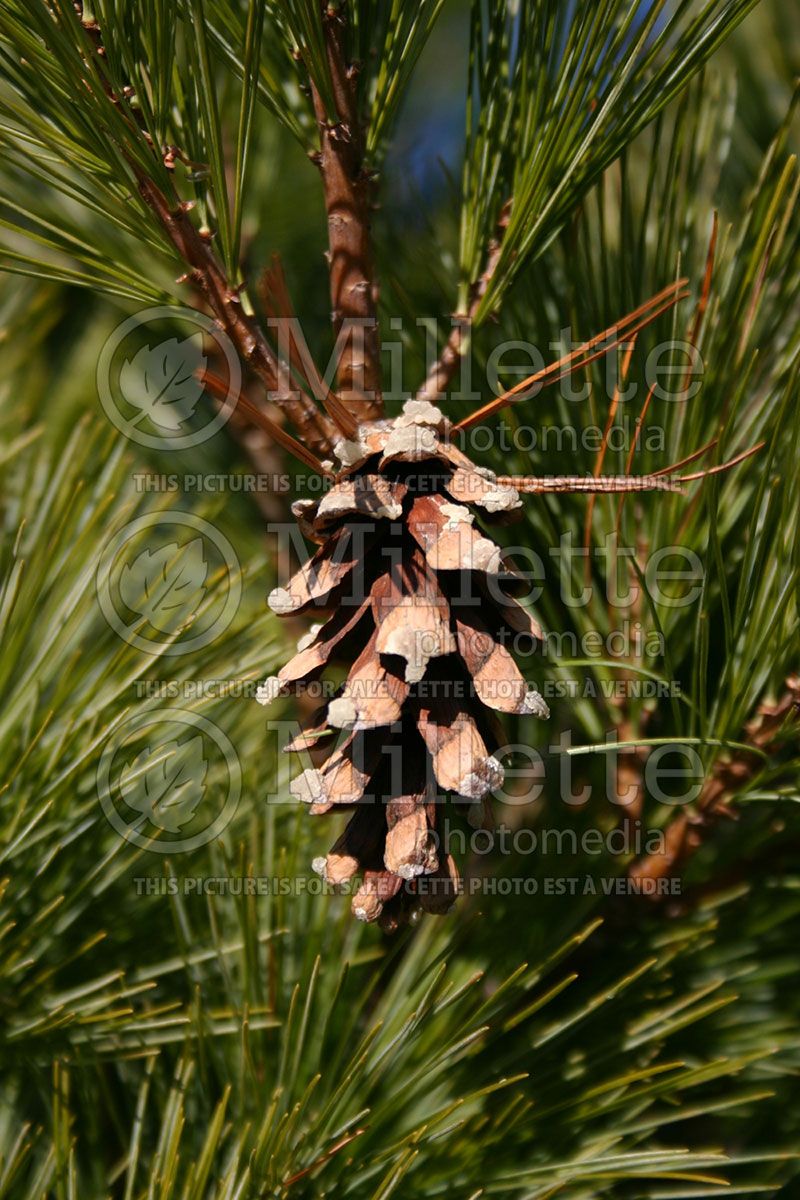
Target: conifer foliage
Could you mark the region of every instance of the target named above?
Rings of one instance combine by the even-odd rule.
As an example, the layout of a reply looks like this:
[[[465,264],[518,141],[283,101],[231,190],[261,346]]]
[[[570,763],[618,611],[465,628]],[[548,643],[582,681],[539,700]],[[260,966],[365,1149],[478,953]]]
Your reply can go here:
[[[794,1194],[800,1041],[797,987],[800,596],[798,0],[1,0],[0,7],[0,986],[0,1200],[360,1200],[597,1199]],[[133,718],[165,723],[177,709],[222,731],[242,771],[239,803],[215,838],[185,853],[158,854],[121,835],[102,809],[98,781],[107,748]],[[180,515],[223,532],[241,563],[241,602],[224,634],[187,656],[171,653],[194,635],[226,582],[212,571],[198,612],[151,650],[117,635],[98,604],[98,563],[121,528]],[[157,451],[121,434],[98,404],[99,365],[112,330],[154,306],[170,329],[187,310],[230,346],[241,386],[233,398],[208,345],[197,365],[193,432],[220,406],[228,419],[206,443]],[[685,805],[652,787],[653,764],[691,755],[698,782]],[[296,574],[264,541],[264,519],[297,525],[307,543]],[[679,363],[656,360],[672,398],[663,402],[649,366],[665,341],[684,347]],[[267,725],[288,716],[304,723],[281,759]],[[678,546],[686,556],[659,591],[649,565]],[[499,344],[542,348],[542,366],[495,356]],[[223,767],[203,762],[205,799],[225,794]],[[539,750],[542,775],[504,753],[511,742]],[[542,565],[535,597],[511,543]],[[280,481],[251,497],[242,477]],[[404,350],[400,388],[388,342]]]

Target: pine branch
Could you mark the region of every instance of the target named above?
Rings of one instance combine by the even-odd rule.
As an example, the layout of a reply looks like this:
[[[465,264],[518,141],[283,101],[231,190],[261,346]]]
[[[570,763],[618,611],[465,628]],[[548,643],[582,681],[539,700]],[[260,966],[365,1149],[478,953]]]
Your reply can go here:
[[[472,285],[469,309],[466,314],[454,314],[451,332],[439,357],[429,370],[425,381],[417,393],[416,399],[434,402],[441,399],[457,371],[473,322],[491,282],[500,257],[503,237],[507,228],[511,210],[512,200],[508,200],[501,210],[495,236],[491,239],[486,256],[485,266],[478,280]]]
[[[585,493],[589,495],[654,491],[682,493],[684,484],[728,471],[763,448],[765,443],[761,442],[722,464],[683,476],[678,476],[673,473],[681,464],[672,464],[660,471],[645,475],[619,475],[507,476],[497,476],[497,484],[530,494],[553,493]],[[708,448],[704,448],[687,457],[690,461]]]
[[[323,379],[313,359],[290,297],[280,256],[274,253],[272,266],[263,272],[260,282],[260,293],[264,308],[269,317],[282,323],[288,334],[288,359],[290,368],[297,372],[306,388],[327,411],[338,427],[346,437],[351,438],[356,435],[358,427],[356,420]]]
[[[733,816],[731,805],[738,795],[743,794],[756,777],[763,764],[763,755],[777,749],[785,726],[800,710],[800,678],[793,676],[786,680],[784,693],[777,702],[761,704],[756,717],[746,725],[743,741],[753,746],[753,753],[742,751],[716,763],[692,811],[680,811],[667,826],[663,849],[650,854],[632,864],[628,873],[631,879],[638,882],[646,879],[657,880],[680,868],[700,848],[706,835],[721,818]]]
[[[285,793],[254,702],[209,701],[197,682],[253,680],[254,665],[276,671],[284,654],[250,587],[229,633],[183,658],[143,657],[102,621],[91,580],[109,532],[163,504],[132,489],[130,459],[149,467],[89,406],[102,321],[58,318],[84,300],[73,291],[11,280],[1,303],[4,363],[0,472],[10,523],[0,546],[3,813],[0,828],[0,1026],[4,1083],[0,1112],[0,1193],[6,1196],[156,1195],[166,1187],[190,1200],[229,1200],[232,1195],[412,1195],[431,1200],[481,1187],[493,1195],[718,1195],[776,1192],[797,1176],[791,1099],[798,1075],[799,999],[786,983],[796,946],[797,751],[786,725],[742,792],[739,837],[720,838],[695,860],[692,913],[664,914],[607,893],[548,896],[554,873],[614,881],[624,868],[615,852],[497,854],[498,891],[465,897],[459,920],[423,924],[393,952],[304,884],[320,833],[285,804],[262,803],[263,789]],[[689,506],[666,495],[624,513],[638,555],[683,542],[702,558],[708,583],[697,609],[648,606],[644,582],[626,617],[665,632],[664,665],[637,651],[584,662],[597,678],[651,676],[683,684],[683,700],[654,706],[626,689],[617,732],[623,743],[651,730],[665,741],[727,739],[744,730],[760,696],[777,694],[797,653],[797,383],[797,341],[784,331],[797,302],[796,180],[775,184],[784,153],[779,150],[748,208],[730,191],[719,198],[743,234],[720,237],[720,281],[700,330],[707,367],[702,404],[665,405],[666,446],[648,448],[644,423],[635,468],[610,443],[604,471],[638,470],[655,484],[717,443],[720,455],[770,435],[774,449],[721,490],[712,481]],[[130,82],[147,108],[151,144],[125,123],[136,114],[62,72],[19,33],[22,83],[41,91],[22,106],[37,149],[35,187],[16,187],[2,214],[15,232],[31,204],[53,224],[61,258],[75,262],[68,235],[77,230],[86,280],[117,278],[130,290],[151,251],[174,246],[131,193],[129,149],[174,216],[186,166],[201,210],[176,214],[205,241],[230,162],[210,155],[215,105],[185,96],[187,12],[203,13],[231,43],[213,42],[227,68],[277,99],[298,89],[299,70],[267,79],[286,41],[270,27],[257,75],[236,32],[247,3],[100,0],[117,94]],[[726,141],[698,100],[674,144],[654,147],[660,166],[641,216],[641,158],[622,164],[621,188],[576,245],[551,242],[530,285],[517,268],[512,231],[504,246],[519,284],[510,312],[527,336],[574,307],[577,328],[596,329],[658,287],[680,251],[682,272],[699,279],[712,197],[700,178]],[[247,783],[229,829],[159,871],[98,814],[97,769],[108,740],[135,709],[164,720],[164,695],[139,690],[168,676],[189,707],[232,729]],[[549,495],[528,505],[521,543],[546,558],[563,533],[581,539],[583,504]],[[620,618],[600,585],[587,609],[565,606],[563,588],[543,588],[540,613],[549,629],[608,632]],[[516,190],[506,176],[484,189],[488,205],[455,308],[468,312],[501,200]],[[518,475],[573,470],[595,485],[588,445],[564,461],[515,448],[494,467]],[[369,166],[384,96],[396,101],[395,66],[378,51],[359,79],[359,111],[368,111],[368,70],[381,70],[365,136]],[[562,95],[581,137],[588,121],[581,32],[568,41]],[[606,709],[600,697],[581,697],[553,712],[555,722],[602,739]],[[351,0],[352,21],[378,10],[401,48],[404,28],[425,7],[396,0]],[[237,531],[237,551],[250,531],[231,506],[187,490],[179,506]],[[332,399],[303,367],[302,346],[267,345],[288,377],[321,404]],[[568,832],[583,824],[580,812],[552,804],[518,814],[530,829]],[[557,6],[562,20],[595,22],[601,45],[613,45],[612,6]],[[265,0],[268,19],[303,8],[320,26],[313,52],[325,56],[319,0]],[[569,176],[570,149],[535,164],[545,198]],[[280,179],[309,269],[300,176]],[[68,0],[27,4],[46,13],[45,43],[56,46]],[[544,49],[562,44],[545,3],[511,7],[536,15]],[[222,303],[236,306],[236,253],[220,250]],[[395,805],[390,842],[396,864],[414,823]],[[543,421],[576,422],[566,397],[551,391]],[[507,262],[501,263],[474,325],[495,313]],[[614,502],[596,504],[594,541],[614,525]],[[563,194],[526,261],[539,252],[567,208]],[[160,149],[174,140],[186,151],[171,182]],[[360,61],[375,40],[361,24],[347,52]],[[50,170],[85,192],[62,204]],[[231,91],[213,71],[223,130]],[[611,54],[595,73],[601,93],[618,68]],[[622,749],[619,768],[635,781],[638,753]],[[472,856],[464,887],[487,871],[483,853]],[[208,880],[216,888],[205,903],[182,886]],[[255,898],[243,886],[256,868],[269,890]],[[611,579],[611,558],[591,562],[598,585]],[[138,892],[144,881],[179,885],[176,894]],[[209,762],[209,791],[225,786],[223,765]],[[559,95],[532,128],[545,137]],[[58,102],[82,126],[60,131]],[[122,241],[102,236],[111,209]],[[529,164],[528,148],[513,131],[508,143]],[[265,570],[262,558],[241,562],[250,577]],[[273,277],[276,312],[292,318]],[[30,418],[48,413],[37,443]],[[413,315],[426,306],[408,287]],[[734,1147],[727,1161],[706,1145]],[[185,460],[201,471],[205,450]],[[246,397],[262,390],[254,371]],[[541,73],[541,95],[557,93]],[[129,245],[131,265],[112,248]]]
[[[236,291],[230,287],[223,270],[206,240],[191,224],[185,204],[172,208],[163,194],[151,180],[137,172],[140,194],[153,212],[175,248],[189,267],[191,280],[203,294],[223,329],[235,346],[242,360],[265,385],[275,403],[284,409],[301,435],[313,449],[328,453],[335,430],[308,398],[301,392],[281,384],[283,373],[274,354],[255,320],[245,314]]]
[[[640,476],[622,475],[605,476],[601,475],[523,476],[497,476],[498,486],[510,487],[527,494],[562,493],[606,494],[649,491],[682,492],[681,481],[652,474]]]
[[[597,359],[605,356],[618,346],[634,338],[641,331],[685,298],[688,293],[682,292],[688,279],[682,278],[665,288],[614,324],[553,363],[523,380],[510,389],[462,419],[454,428],[459,431],[472,427],[506,406],[535,394],[533,389],[559,382],[573,370],[582,369]]]
[[[204,297],[220,325],[235,346],[242,361],[265,385],[272,401],[284,410],[310,448],[324,454],[330,454],[336,430],[311,400],[298,389],[290,388],[288,372],[283,371],[257,322],[244,312],[238,292],[211,248],[210,239],[195,228],[188,215],[193,205],[183,202],[172,206],[153,178],[148,175],[130,154],[126,154],[142,199],[181,258],[190,269],[187,277]],[[84,17],[82,6],[79,10],[82,24],[96,57],[105,54],[100,24],[92,18]],[[132,129],[137,129],[151,150],[155,151],[152,138],[142,126],[130,122]],[[118,98],[101,73],[109,102],[118,106]],[[170,156],[175,157],[175,149],[171,147]]]
[[[243,394],[236,399],[235,412],[240,419],[246,418],[250,427],[267,432],[269,436],[297,459],[319,474],[326,474],[323,464],[300,442],[247,399]],[[228,387],[225,381],[207,371],[199,371],[196,377],[211,394],[223,404],[228,400]]]
[[[347,62],[345,50],[345,16],[340,12],[325,10],[323,21],[336,114],[330,114],[316,84],[312,81],[312,94],[320,135],[320,152],[315,158],[322,176],[328,220],[330,289],[335,333],[345,330],[346,338],[337,364],[337,380],[341,400],[358,420],[376,419],[383,415],[380,364],[380,343],[377,322],[377,285],[374,274],[370,233],[371,177],[364,167],[363,134],[357,108],[357,67]]]

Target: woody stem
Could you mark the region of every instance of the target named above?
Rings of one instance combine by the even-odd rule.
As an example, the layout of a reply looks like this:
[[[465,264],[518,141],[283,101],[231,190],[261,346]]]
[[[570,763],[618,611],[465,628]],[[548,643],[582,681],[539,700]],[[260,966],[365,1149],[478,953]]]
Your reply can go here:
[[[465,342],[484,296],[488,289],[500,258],[503,238],[508,224],[512,202],[508,200],[503,206],[497,222],[496,232],[488,246],[484,268],[480,276],[471,286],[469,308],[466,314],[454,315],[450,334],[437,360],[431,365],[425,380],[416,395],[416,399],[434,402],[441,400],[458,370]]]
[[[497,483],[502,486],[509,486],[525,493],[610,493],[656,491],[681,492],[680,480],[673,480],[666,476],[651,475],[635,476],[566,476],[498,476]]]
[[[345,16],[327,8],[323,16],[335,113],[328,113],[322,97],[312,81],[312,93],[320,137],[320,153],[315,158],[321,172],[328,223],[330,292],[334,330],[340,343],[337,373],[339,397],[358,421],[376,419],[383,415],[380,362],[380,340],[377,322],[377,291],[370,238],[371,178],[364,166],[363,133],[359,119],[357,101],[357,68],[347,63],[344,45]]]
[[[270,393],[270,398],[284,410],[310,448],[326,456],[330,450],[333,427],[310,399],[300,391],[283,386],[285,375],[258,324],[245,313],[237,295],[231,290],[222,268],[209,245],[191,223],[183,206],[171,207],[166,198],[152,180],[137,171],[139,191],[190,270],[190,278],[205,298],[220,325],[233,343],[244,365],[264,383]]]
[[[231,285],[207,238],[195,228],[188,216],[188,204],[171,203],[147,171],[143,170],[132,157],[123,150],[135,177],[140,196],[189,270],[187,277],[211,308],[218,323],[232,342],[243,364],[265,384],[273,401],[284,410],[310,449],[327,456],[331,450],[335,431],[333,425],[308,397],[287,385],[286,376],[257,322],[244,311],[237,292]],[[78,14],[92,52],[99,57],[104,54],[102,32],[97,22],[84,14],[84,5],[79,4]],[[152,152],[157,153],[151,138],[135,115],[129,121],[132,133],[144,138]],[[117,105],[118,100],[102,71],[103,85],[110,103]]]

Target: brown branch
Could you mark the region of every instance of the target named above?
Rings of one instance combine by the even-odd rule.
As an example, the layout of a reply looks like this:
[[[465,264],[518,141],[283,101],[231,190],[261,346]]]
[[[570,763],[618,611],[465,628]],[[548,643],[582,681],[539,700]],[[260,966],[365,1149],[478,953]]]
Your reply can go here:
[[[280,256],[276,253],[273,257],[272,266],[263,272],[260,282],[260,292],[263,306],[268,317],[281,323],[280,332],[288,334],[287,358],[291,369],[296,372],[311,394],[321,403],[344,435],[350,439],[358,433],[358,422],[332,391],[320,374],[314,361],[291,301]],[[279,332],[278,347],[279,355],[284,350]]]
[[[241,417],[246,417],[252,427],[260,429],[269,434],[272,439],[295,457],[320,475],[333,475],[325,466],[310,450],[254,405],[244,394],[240,394],[235,400],[233,411]],[[212,372],[205,370],[195,371],[195,377],[210,394],[224,405],[229,401],[229,392],[227,383]]]
[[[636,341],[635,337],[626,345],[619,378],[616,384],[607,416],[603,437],[596,459],[593,474],[600,478],[608,446],[610,435],[615,419],[622,391],[626,385]],[[587,505],[584,522],[584,547],[586,551],[585,568],[585,576],[587,584],[591,581],[591,561],[589,553],[594,509],[596,501],[596,494],[592,494]]]
[[[629,492],[661,491],[666,492],[682,492],[681,482],[652,474],[640,476],[581,476],[575,475],[553,476],[497,476],[497,486],[511,487],[526,494],[565,493],[603,494]]]
[[[734,818],[731,803],[751,783],[763,762],[759,754],[742,750],[716,764],[692,811],[678,813],[666,828],[664,851],[656,851],[633,863],[628,871],[629,877],[637,882],[662,879],[685,862],[701,845],[704,837],[715,822],[724,817]],[[775,747],[784,724],[800,707],[800,677],[790,677],[786,682],[786,691],[776,703],[761,704],[756,717],[745,726],[745,739],[756,751],[769,752]],[[647,894],[649,899],[664,899],[658,892]]]
[[[271,400],[285,411],[309,447],[325,455],[330,454],[336,434],[334,426],[307,396],[289,386],[276,357],[256,321],[244,312],[237,289],[231,287],[223,268],[211,249],[210,239],[196,230],[188,216],[192,206],[186,203],[171,205],[164,193],[123,147],[123,152],[136,179],[139,194],[154,215],[179,255],[190,270],[186,277],[206,300],[220,326],[234,345],[242,361],[267,387]],[[152,154],[160,153],[134,111],[122,106],[102,69],[100,75],[109,102],[123,112],[132,134],[143,138]],[[102,61],[105,54],[101,28],[96,20],[85,18],[81,0],[77,0],[75,7],[92,52]],[[165,163],[171,168],[176,158],[185,158],[178,147],[165,147],[162,152]]]
[[[609,353],[625,341],[629,341],[637,334],[686,297],[682,290],[688,281],[684,277],[668,286],[617,322],[553,363],[523,380],[503,394],[463,419],[454,427],[454,431],[464,430],[482,422],[488,417],[508,405],[535,394],[532,390],[558,382],[575,370],[581,369]]]
[[[377,419],[383,415],[379,332],[377,322],[377,286],[374,274],[370,230],[372,179],[364,164],[363,135],[357,109],[357,68],[347,63],[345,51],[345,18],[342,12],[326,8],[323,17],[333,95],[336,106],[335,120],[326,110],[325,103],[312,81],[312,94],[320,136],[320,153],[313,157],[321,172],[328,222],[329,249],[328,258],[333,327],[337,335],[344,329],[345,338],[337,366],[337,382],[340,399],[358,421]]]
[[[284,410],[310,448],[327,456],[330,452],[336,432],[333,426],[305,394],[290,387],[274,353],[255,320],[245,313],[236,290],[231,288],[221,265],[214,254],[209,243],[194,226],[188,216],[189,206],[182,203],[173,209],[156,184],[135,167],[140,195],[156,217],[183,261],[190,267],[188,278],[203,294],[221,327],[235,347],[242,361],[265,385],[272,401]]]
[[[312,1163],[284,1181],[281,1187],[288,1188],[301,1179],[328,1161],[336,1154],[365,1132],[365,1128],[360,1128],[343,1137],[330,1149]]]
[[[523,493],[620,493],[654,491],[663,491],[681,493],[685,484],[728,471],[761,450],[766,443],[762,441],[731,459],[714,467],[686,475],[674,475],[676,468],[697,457],[709,447],[705,447],[681,461],[648,475],[579,476],[575,475],[555,476],[498,476],[496,481],[499,486],[511,487]]]
[[[467,332],[471,329],[475,317],[492,279],[501,255],[502,242],[509,221],[512,201],[508,200],[504,205],[497,223],[496,233],[489,243],[484,270],[471,287],[469,308],[466,314],[454,314],[451,332],[437,360],[432,365],[424,382],[416,394],[416,399],[435,403],[441,400],[458,369]]]

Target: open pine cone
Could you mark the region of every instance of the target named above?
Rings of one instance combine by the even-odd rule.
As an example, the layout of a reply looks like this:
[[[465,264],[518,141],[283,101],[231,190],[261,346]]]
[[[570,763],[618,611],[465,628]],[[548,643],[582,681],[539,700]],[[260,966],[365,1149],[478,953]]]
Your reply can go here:
[[[541,695],[527,684],[505,643],[518,633],[540,638],[541,631],[529,612],[511,597],[521,579],[505,561],[498,546],[475,526],[475,514],[500,520],[521,506],[516,490],[497,484],[492,473],[477,467],[449,440],[450,422],[428,401],[409,401],[398,418],[364,424],[356,441],[342,441],[336,448],[343,468],[321,501],[300,500],[292,507],[302,532],[321,547],[290,582],[269,594],[269,606],[280,616],[322,611],[327,619],[299,642],[297,655],[258,689],[260,703],[317,681],[335,659],[350,665],[346,679],[287,750],[325,751],[321,765],[304,770],[291,784],[291,792],[316,814],[347,808],[353,815],[328,855],[314,860],[314,867],[331,884],[345,884],[362,877],[351,906],[356,917],[394,928],[417,909],[442,913],[451,907],[461,887],[456,865],[443,846],[443,802],[447,793],[467,808],[473,825],[489,821],[488,795],[503,783],[503,768],[494,753],[504,741],[495,711],[546,717],[549,711]]]

